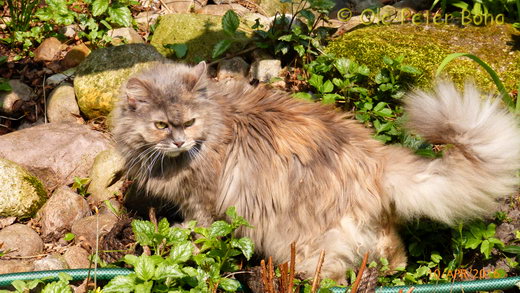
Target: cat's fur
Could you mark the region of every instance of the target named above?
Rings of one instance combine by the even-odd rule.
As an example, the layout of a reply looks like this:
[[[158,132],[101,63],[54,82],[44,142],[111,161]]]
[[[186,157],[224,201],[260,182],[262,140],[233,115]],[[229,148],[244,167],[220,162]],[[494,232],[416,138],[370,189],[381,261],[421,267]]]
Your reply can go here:
[[[116,110],[114,134],[130,175],[138,185],[152,195],[163,197],[179,205],[184,216],[205,225],[217,218],[222,218],[226,209],[231,205],[255,227],[240,232],[254,240],[258,252],[280,263],[289,260],[289,243],[297,242],[297,269],[309,275],[314,272],[321,249],[326,251],[323,275],[340,281],[348,268],[357,267],[365,252],[369,252],[372,260],[386,256],[392,268],[405,265],[406,257],[403,245],[396,232],[396,222],[424,216],[449,224],[487,214],[493,210],[495,199],[513,192],[517,183],[516,171],[520,166],[520,133],[515,119],[495,101],[480,99],[480,93],[472,86],[467,86],[461,95],[451,83],[440,83],[434,93],[414,92],[406,99],[409,127],[433,143],[449,144],[443,158],[431,159],[417,156],[407,149],[395,146],[386,146],[373,139],[370,131],[354,120],[345,119],[345,114],[323,106],[293,98],[287,94],[270,90],[262,86],[255,88],[241,82],[224,85],[211,82],[205,75],[205,63],[194,67],[178,64],[159,64],[153,68],[130,78],[123,88],[123,97]],[[194,118],[195,123],[187,128],[182,125]]]

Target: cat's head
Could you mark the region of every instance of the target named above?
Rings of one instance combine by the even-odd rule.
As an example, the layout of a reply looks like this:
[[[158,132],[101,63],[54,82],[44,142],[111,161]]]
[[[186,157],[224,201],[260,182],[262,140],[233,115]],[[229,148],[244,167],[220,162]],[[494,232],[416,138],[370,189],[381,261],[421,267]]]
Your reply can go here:
[[[123,87],[121,100],[116,118],[114,131],[116,140],[124,143],[129,147],[135,149],[148,149],[159,152],[170,157],[176,157],[184,153],[193,150],[207,139],[214,114],[211,110],[212,103],[207,99],[206,63],[202,62],[193,67],[181,64],[169,63],[159,64],[152,68],[130,78]]]

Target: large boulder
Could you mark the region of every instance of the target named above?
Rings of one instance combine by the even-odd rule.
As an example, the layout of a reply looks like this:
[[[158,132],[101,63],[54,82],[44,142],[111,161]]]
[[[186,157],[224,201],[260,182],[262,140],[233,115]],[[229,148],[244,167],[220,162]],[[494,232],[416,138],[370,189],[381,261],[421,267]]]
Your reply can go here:
[[[74,80],[74,87],[78,104],[82,113],[89,118],[95,118],[107,116],[113,108],[119,96],[120,87],[129,76],[143,69],[148,67],[156,61],[163,61],[164,57],[155,50],[153,46],[142,44],[129,44],[124,45],[99,49],[94,51],[81,63],[76,72],[76,76]]]
[[[371,69],[371,73],[375,75],[378,69],[385,66],[383,62],[384,55],[394,58],[404,54],[404,63],[417,67],[423,71],[422,75],[412,78],[412,82],[418,87],[427,87],[435,77],[435,73],[442,60],[451,53],[462,52],[474,54],[487,63],[497,72],[509,91],[516,89],[518,80],[520,80],[520,53],[513,45],[520,35],[516,30],[509,25],[469,26],[463,28],[453,25],[444,25],[406,24],[379,25],[363,25],[331,42],[326,49],[327,53],[332,53],[339,57],[345,57],[366,65]],[[448,65],[445,70],[454,81],[461,84],[468,79],[474,79],[480,87],[486,90],[496,91],[496,87],[491,80],[486,72],[475,62],[466,58],[459,58]]]
[[[49,190],[53,190],[58,186],[66,185],[72,183],[75,176],[82,177],[87,177],[97,154],[110,146],[110,140],[103,134],[87,126],[73,123],[49,123],[13,132],[0,137],[0,157],[4,158],[17,163],[28,170],[41,179]]]
[[[184,60],[191,63],[197,63],[203,60],[210,60],[214,46],[220,41],[231,38],[222,30],[221,20],[220,16],[196,14],[168,14],[161,17],[152,37],[151,44],[162,54],[168,57],[174,56],[174,52],[170,49],[164,47],[164,45],[173,44],[186,44],[188,48],[186,56]],[[230,50],[237,50],[244,47],[247,40],[246,36],[234,44]]]
[[[45,189],[41,182],[36,177],[14,162],[0,158],[0,217],[8,217],[12,216],[24,218],[27,217],[31,217],[45,202],[47,198]]]

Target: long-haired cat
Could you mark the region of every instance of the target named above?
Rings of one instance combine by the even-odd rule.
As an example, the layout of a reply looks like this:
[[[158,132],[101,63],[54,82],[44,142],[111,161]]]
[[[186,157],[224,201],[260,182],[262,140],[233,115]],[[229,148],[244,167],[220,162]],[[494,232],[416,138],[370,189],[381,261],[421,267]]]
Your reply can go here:
[[[288,244],[297,242],[297,270],[308,275],[314,272],[321,249],[326,251],[322,272],[326,277],[342,280],[347,269],[358,266],[363,255],[368,252],[372,259],[387,258],[392,268],[405,265],[406,257],[403,245],[396,232],[396,223],[418,217],[427,217],[449,224],[487,214],[492,211],[496,199],[514,192],[517,182],[516,172],[520,166],[520,133],[515,118],[500,107],[497,101],[481,100],[479,92],[472,86],[467,86],[461,95],[451,83],[440,83],[434,93],[416,92],[408,96],[406,103],[410,129],[433,143],[449,144],[443,157],[436,159],[420,157],[401,147],[384,145],[372,138],[372,133],[356,121],[345,119],[345,114],[318,104],[293,98],[286,94],[261,87],[253,88],[243,81],[224,85],[207,79],[205,63],[192,67],[182,64],[164,63],[131,77],[123,87],[121,101],[116,109],[114,134],[119,149],[126,159],[126,169],[139,186],[150,194],[168,199],[178,205],[186,219],[194,219],[204,226],[224,216],[224,211],[231,205],[255,227],[241,232],[255,241],[257,252],[280,263],[289,260]]]

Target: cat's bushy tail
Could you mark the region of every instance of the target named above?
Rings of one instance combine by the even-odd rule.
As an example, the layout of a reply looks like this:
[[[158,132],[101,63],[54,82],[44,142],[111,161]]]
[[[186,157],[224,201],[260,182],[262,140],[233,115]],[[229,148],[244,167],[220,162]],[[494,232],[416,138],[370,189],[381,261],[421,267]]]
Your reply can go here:
[[[406,109],[409,117],[408,128],[432,143],[445,145],[444,157],[436,159],[421,158],[403,150],[394,150],[389,154],[385,172],[384,185],[393,202],[398,215],[406,219],[425,216],[450,224],[454,223],[458,220],[476,217],[492,213],[496,198],[512,195],[518,183],[517,171],[520,167],[520,132],[516,118],[500,105],[500,99],[482,99],[481,94],[474,85],[467,84],[463,93],[459,92],[451,82],[439,82],[433,93],[418,91],[409,95],[406,102]]]

